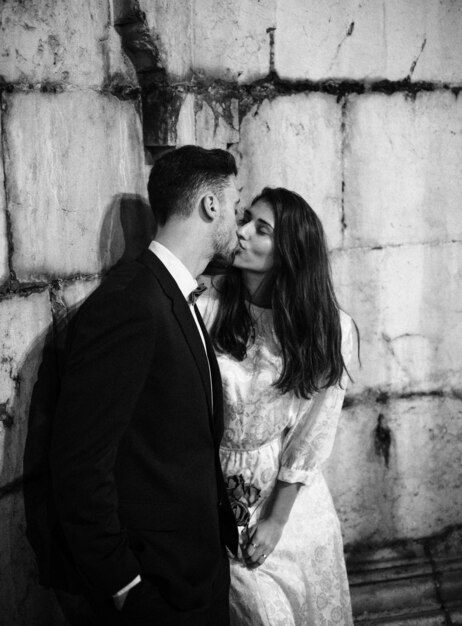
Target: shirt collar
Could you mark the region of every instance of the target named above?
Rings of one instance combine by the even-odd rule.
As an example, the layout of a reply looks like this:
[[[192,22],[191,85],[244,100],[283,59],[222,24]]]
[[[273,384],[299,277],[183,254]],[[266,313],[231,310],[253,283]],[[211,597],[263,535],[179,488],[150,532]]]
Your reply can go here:
[[[169,249],[157,241],[153,240],[150,245],[149,248],[159,259],[170,273],[177,284],[185,299],[187,299],[192,291],[196,288],[198,284],[184,264],[180,260],[177,256],[172,253]]]

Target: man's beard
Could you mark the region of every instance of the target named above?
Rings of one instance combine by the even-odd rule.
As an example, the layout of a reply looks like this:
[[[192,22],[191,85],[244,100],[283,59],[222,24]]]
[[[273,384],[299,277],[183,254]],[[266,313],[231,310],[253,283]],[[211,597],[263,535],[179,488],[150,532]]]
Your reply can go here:
[[[232,249],[225,249],[221,246],[216,246],[216,250],[214,255],[208,265],[206,269],[205,273],[223,273],[232,266],[239,246],[237,243],[236,247]]]
[[[233,264],[235,256],[235,252],[225,255],[221,253],[216,253],[211,260],[207,268],[208,269],[212,270],[216,273],[220,273],[225,271],[230,268]]]

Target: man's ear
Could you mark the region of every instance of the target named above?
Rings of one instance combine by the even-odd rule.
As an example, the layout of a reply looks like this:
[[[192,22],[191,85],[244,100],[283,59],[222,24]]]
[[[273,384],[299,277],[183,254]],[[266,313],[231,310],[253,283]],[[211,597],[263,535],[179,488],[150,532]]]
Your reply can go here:
[[[205,195],[201,198],[200,203],[201,209],[205,217],[211,221],[217,219],[219,212],[219,203],[218,199],[214,194],[210,193]]]

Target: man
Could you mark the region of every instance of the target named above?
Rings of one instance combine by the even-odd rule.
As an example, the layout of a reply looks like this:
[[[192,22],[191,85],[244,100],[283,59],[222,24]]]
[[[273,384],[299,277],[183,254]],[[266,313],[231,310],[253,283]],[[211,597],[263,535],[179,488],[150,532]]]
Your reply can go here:
[[[224,545],[236,552],[238,535],[225,490],[217,453],[223,426],[221,381],[212,346],[191,294],[197,286],[195,279],[213,258],[230,261],[237,245],[236,216],[239,199],[235,181],[236,167],[233,157],[225,151],[186,146],[163,155],[153,167],[148,184],[149,199],[159,226],[155,239],[138,260],[116,267],[81,307],[69,343],[66,367],[53,429],[51,460],[55,499],[64,534],[89,597],[103,624],[219,626],[228,623],[229,566]]]

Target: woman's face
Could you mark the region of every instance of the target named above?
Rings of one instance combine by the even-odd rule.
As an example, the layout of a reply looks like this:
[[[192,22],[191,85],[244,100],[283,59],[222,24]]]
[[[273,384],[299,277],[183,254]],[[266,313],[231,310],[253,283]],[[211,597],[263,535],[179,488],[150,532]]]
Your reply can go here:
[[[264,200],[260,200],[253,205],[245,210],[238,233],[239,246],[234,260],[233,267],[258,273],[265,273],[272,269],[274,264],[274,228],[275,222],[273,210],[270,205]]]

